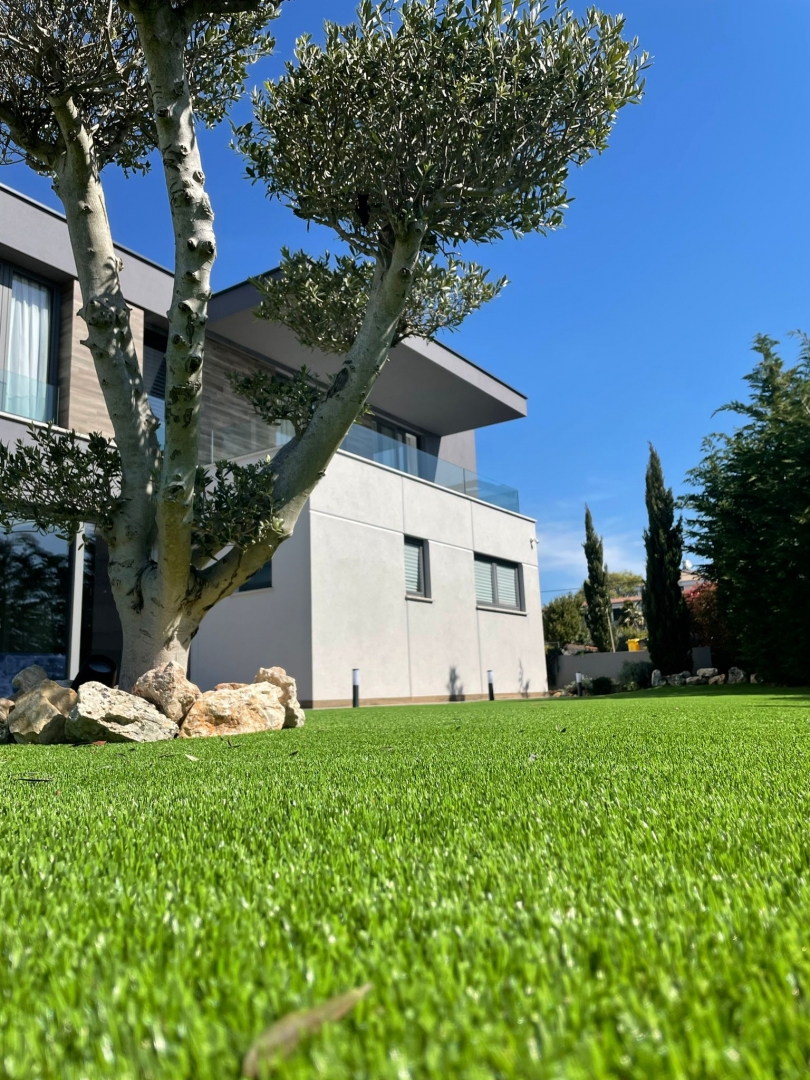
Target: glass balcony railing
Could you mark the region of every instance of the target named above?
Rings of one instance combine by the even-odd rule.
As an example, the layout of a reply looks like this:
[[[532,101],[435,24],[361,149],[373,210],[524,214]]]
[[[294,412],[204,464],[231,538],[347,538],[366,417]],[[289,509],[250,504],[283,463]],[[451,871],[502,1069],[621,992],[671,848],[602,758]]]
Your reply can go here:
[[[0,411],[29,420],[45,422],[55,421],[57,417],[58,397],[58,387],[37,381],[0,368]]]
[[[519,512],[519,499],[517,490],[484,478],[471,471],[355,423],[344,440],[340,448],[345,451],[452,490],[508,510]]]
[[[355,423],[341,444],[343,451],[510,511],[519,512],[519,498],[517,490],[487,479],[471,471]],[[292,427],[287,421],[271,427],[256,418],[237,426],[213,431],[201,441],[201,462],[206,465],[218,460],[271,454],[294,436]]]

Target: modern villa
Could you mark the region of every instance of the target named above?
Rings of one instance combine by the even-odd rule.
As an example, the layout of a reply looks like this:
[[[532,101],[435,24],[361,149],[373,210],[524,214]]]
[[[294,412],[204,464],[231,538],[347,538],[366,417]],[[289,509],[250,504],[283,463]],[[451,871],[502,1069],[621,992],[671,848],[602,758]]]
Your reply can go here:
[[[191,648],[190,676],[204,691],[224,681],[250,681],[259,666],[280,665],[297,679],[301,704],[311,707],[351,704],[353,671],[358,668],[363,703],[484,699],[490,670],[498,697],[540,696],[547,688],[534,521],[520,513],[517,491],[477,475],[475,430],[526,416],[526,397],[443,345],[412,338],[395,348],[369,399],[373,412],[353,427],[301,516],[294,535],[249,583],[210,612]],[[81,299],[64,217],[7,187],[0,186],[0,442],[25,440],[31,422],[113,435],[80,318]],[[106,546],[88,529],[82,543],[41,535],[22,522],[8,537],[0,537],[0,696],[8,692],[11,676],[28,663],[40,661],[54,678],[72,677],[90,651],[120,658],[121,635],[106,573]],[[201,464],[225,458],[247,461],[263,458],[291,437],[284,424],[268,428],[230,388],[227,371],[292,373],[304,364],[323,379],[338,370],[341,359],[304,348],[287,328],[254,318],[258,295],[249,282],[216,293],[209,311],[202,413]],[[118,249],[124,265],[121,277],[153,410],[161,417],[165,387],[166,312],[172,297],[171,273],[127,249]]]

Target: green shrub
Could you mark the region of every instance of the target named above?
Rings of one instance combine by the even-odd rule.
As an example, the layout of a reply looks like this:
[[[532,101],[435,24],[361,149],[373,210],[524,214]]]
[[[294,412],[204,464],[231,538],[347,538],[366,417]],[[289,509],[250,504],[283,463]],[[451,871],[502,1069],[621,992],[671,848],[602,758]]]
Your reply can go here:
[[[612,693],[614,689],[614,684],[612,679],[607,676],[598,676],[592,679],[592,693],[596,696],[600,696]]]
[[[654,666],[649,662],[628,662],[623,665],[617,680],[619,688],[623,691],[632,691],[649,688],[651,684],[651,676]]]

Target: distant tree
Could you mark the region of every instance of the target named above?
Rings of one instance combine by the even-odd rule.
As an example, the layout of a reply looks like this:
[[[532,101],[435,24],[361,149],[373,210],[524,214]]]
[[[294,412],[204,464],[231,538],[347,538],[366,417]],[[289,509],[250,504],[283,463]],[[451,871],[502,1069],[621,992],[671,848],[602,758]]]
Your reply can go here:
[[[575,594],[564,594],[548,602],[543,609],[544,636],[546,644],[556,644],[562,646],[569,644],[584,644],[588,642],[589,637],[583,614],[583,604]]]
[[[586,505],[585,520],[586,539],[583,545],[585,553],[588,572],[588,577],[583,584],[583,588],[586,604],[585,618],[593,643],[600,652],[615,652],[615,646],[612,629],[612,608],[609,595],[607,566],[603,563],[603,540],[596,534],[591,513]]]
[[[625,600],[620,610],[617,622],[619,627],[628,629],[636,632],[644,630],[646,626],[641,603],[630,600]]]
[[[711,648],[713,664],[724,671],[736,660],[738,648],[736,638],[721,604],[717,584],[707,580],[686,593],[684,597],[689,615],[690,632],[693,644],[697,646],[707,646]]]
[[[800,335],[800,363],[788,369],[776,351],[777,341],[758,335],[753,346],[760,359],[746,379],[751,393],[749,402],[734,401],[723,408],[742,418],[744,423],[731,434],[716,434],[705,440],[703,461],[688,476],[696,490],[684,502],[695,515],[689,522],[690,545],[705,561],[702,571],[716,586],[717,613],[736,640],[736,659],[742,666],[778,683],[806,685],[810,679],[810,528],[810,339]]]
[[[607,581],[610,598],[628,597],[640,594],[645,579],[640,575],[627,570],[607,572]]]
[[[646,479],[646,503],[648,515],[648,528],[644,533],[646,556],[646,577],[643,598],[643,609],[648,631],[648,648],[652,664],[666,674],[673,674],[691,668],[689,621],[687,610],[679,584],[683,551],[682,519],[675,520],[675,502],[671,488],[666,488],[659,456],[651,444]]]

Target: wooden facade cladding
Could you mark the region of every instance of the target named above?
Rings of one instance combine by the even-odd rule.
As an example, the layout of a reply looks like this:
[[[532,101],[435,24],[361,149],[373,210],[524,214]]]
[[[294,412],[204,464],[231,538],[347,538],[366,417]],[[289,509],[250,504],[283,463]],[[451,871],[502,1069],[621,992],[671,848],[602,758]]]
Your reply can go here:
[[[228,372],[248,374],[260,369],[268,371],[273,369],[268,363],[247,354],[221,339],[209,337],[206,342],[205,358],[203,370],[203,392],[202,397],[200,443],[202,449],[210,442],[212,433],[237,427],[255,418],[255,414],[249,402],[234,393],[227,377]]]
[[[86,338],[87,328],[79,312],[83,303],[78,282],[73,280],[62,287],[61,296],[58,378],[59,394],[58,423],[61,427],[73,429],[82,434],[98,431],[108,437],[114,435],[90,351],[82,342]],[[237,428],[254,419],[255,415],[248,402],[233,393],[227,375],[231,371],[246,374],[259,369],[270,370],[268,363],[246,353],[221,339],[209,337],[206,343],[201,412],[201,447],[207,447],[213,432]],[[143,368],[144,340],[144,311],[130,304],[132,330],[138,355]]]

